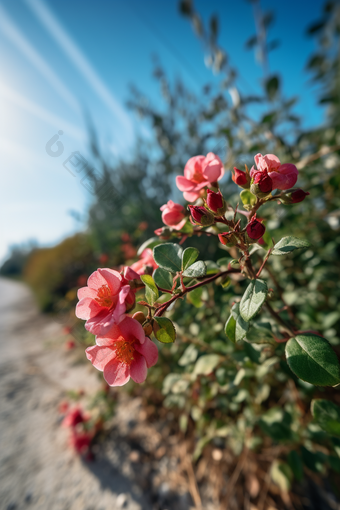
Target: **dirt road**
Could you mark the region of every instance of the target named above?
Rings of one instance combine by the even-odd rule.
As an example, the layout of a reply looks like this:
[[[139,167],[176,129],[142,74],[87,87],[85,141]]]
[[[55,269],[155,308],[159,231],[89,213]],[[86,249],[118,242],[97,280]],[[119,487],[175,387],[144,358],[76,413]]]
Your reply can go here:
[[[0,338],[1,342],[0,373],[0,510],[19,510],[23,509],[46,510],[117,510],[121,508],[129,510],[150,510],[152,506],[148,498],[129,476],[128,468],[122,465],[122,453],[125,445],[111,445],[111,455],[99,454],[94,462],[86,463],[76,456],[67,446],[68,431],[60,427],[60,418],[57,407],[66,389],[76,389],[80,387],[93,391],[98,383],[95,372],[90,365],[72,366],[60,345],[61,325],[41,315],[28,288],[20,283],[0,278]]]

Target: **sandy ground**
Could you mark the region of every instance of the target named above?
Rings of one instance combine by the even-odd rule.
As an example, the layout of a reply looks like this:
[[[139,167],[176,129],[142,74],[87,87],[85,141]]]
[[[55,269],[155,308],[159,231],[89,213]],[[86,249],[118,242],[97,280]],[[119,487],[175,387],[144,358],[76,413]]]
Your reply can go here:
[[[0,376],[0,510],[40,509],[45,510],[117,510],[123,508],[129,510],[149,510],[155,508],[148,493],[134,481],[135,477],[128,459],[129,447],[123,443],[112,444],[103,452],[99,452],[94,462],[85,462],[71,451],[67,445],[68,431],[60,427],[60,416],[57,408],[67,389],[75,390],[81,387],[92,392],[100,384],[95,372],[90,365],[73,366],[69,361],[69,357],[60,347],[60,338],[62,326],[39,313],[29,289],[21,283],[0,279],[0,337],[1,341]]]

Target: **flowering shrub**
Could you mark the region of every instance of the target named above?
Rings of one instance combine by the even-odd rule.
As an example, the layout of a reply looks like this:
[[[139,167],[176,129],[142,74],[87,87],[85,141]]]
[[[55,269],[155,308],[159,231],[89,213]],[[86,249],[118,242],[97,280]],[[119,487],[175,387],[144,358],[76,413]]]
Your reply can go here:
[[[339,431],[335,422],[340,416],[340,407],[327,400],[317,399],[312,402],[313,425],[298,399],[289,397],[288,391],[296,392],[296,384],[307,390],[313,386],[337,386],[340,382],[340,365],[334,350],[325,338],[316,331],[299,329],[299,322],[287,303],[270,267],[270,261],[310,247],[306,240],[291,236],[275,239],[275,231],[269,232],[264,219],[259,217],[261,208],[272,202],[278,208],[302,202],[310,193],[294,187],[299,173],[295,165],[281,162],[274,154],[255,155],[255,166],[244,171],[234,168],[233,181],[241,187],[240,200],[242,207],[232,207],[219,188],[218,180],[224,175],[223,165],[216,155],[209,153],[207,157],[199,156],[190,159],[184,169],[184,177],[177,177],[176,182],[185,199],[191,202],[186,209],[170,201],[161,208],[163,221],[166,226],[155,231],[156,235],[140,247],[141,259],[120,272],[109,269],[98,269],[89,278],[87,286],[78,292],[77,316],[87,320],[85,327],[96,334],[96,345],[87,348],[86,355],[111,386],[122,386],[131,378],[138,383],[145,382],[148,368],[157,364],[158,348],[150,336],[154,337],[161,352],[176,344],[176,326],[168,315],[174,306],[187,308],[184,298],[195,308],[211,306],[211,313],[205,312],[207,323],[204,338],[198,336],[191,324],[188,332],[179,327],[179,343],[190,344],[184,350],[180,347],[180,358],[174,350],[178,371],[168,373],[162,383],[167,405],[178,405],[183,411],[182,427],[186,427],[188,415],[196,422],[200,437],[194,456],[199,456],[205,444],[218,438],[228,438],[228,444],[238,454],[242,448],[257,449],[268,436],[271,441],[288,444],[289,448],[279,450],[283,458],[273,464],[273,479],[285,478],[287,488],[292,478],[301,479],[302,461],[310,467],[320,461],[336,470],[340,470],[340,462],[333,453],[338,447]],[[224,327],[225,340],[214,340],[214,298],[204,294],[203,287],[215,283],[216,300],[226,288],[229,293],[234,285],[234,295]],[[182,248],[182,244],[195,236],[205,236],[207,243],[219,243],[220,248],[226,250],[226,256],[216,261],[199,261],[199,251],[193,247]],[[314,446],[323,433],[331,433],[327,453],[322,455]],[[278,310],[272,304],[274,291],[268,283],[268,277],[276,285],[283,307]],[[272,377],[276,377],[285,388],[282,395],[271,394]],[[277,403],[267,412],[260,406],[271,396]],[[145,298],[138,300],[139,310],[132,316],[136,292],[145,294]],[[207,431],[205,425],[208,416],[204,413],[210,400],[210,422]],[[300,427],[300,420],[305,420],[308,426]],[[246,402],[244,414],[237,414]],[[286,402],[282,409],[279,402]]]

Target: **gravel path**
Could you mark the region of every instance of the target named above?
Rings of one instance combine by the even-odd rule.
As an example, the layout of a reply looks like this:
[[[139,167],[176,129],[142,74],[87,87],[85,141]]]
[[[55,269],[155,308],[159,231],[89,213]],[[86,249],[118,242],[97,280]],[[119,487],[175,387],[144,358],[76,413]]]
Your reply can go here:
[[[134,481],[129,472],[129,465],[123,465],[124,445],[112,445],[106,454],[99,453],[94,462],[87,463],[73,453],[67,446],[68,431],[60,427],[60,417],[57,409],[66,389],[74,390],[80,388],[93,392],[99,384],[95,371],[86,365],[73,366],[69,357],[60,347],[61,325],[39,314],[29,289],[21,283],[0,279],[0,338],[1,342],[0,375],[0,510],[36,509],[41,510],[135,510],[149,510],[153,508],[148,496]]]

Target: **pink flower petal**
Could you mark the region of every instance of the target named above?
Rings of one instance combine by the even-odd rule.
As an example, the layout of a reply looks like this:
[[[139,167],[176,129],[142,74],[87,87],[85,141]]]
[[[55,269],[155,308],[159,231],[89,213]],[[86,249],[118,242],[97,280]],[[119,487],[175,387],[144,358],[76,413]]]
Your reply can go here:
[[[224,174],[224,168],[222,162],[219,157],[212,153],[208,153],[207,157],[205,158],[203,170],[203,176],[211,183],[221,179]]]
[[[83,287],[78,289],[77,294],[78,299],[80,300],[87,297],[90,298],[95,299],[97,296],[97,291],[88,287]]]
[[[185,217],[183,220],[176,225],[172,225],[172,228],[175,230],[181,230],[184,226],[186,224],[187,220]]]
[[[190,191],[194,189],[196,185],[197,184],[193,182],[182,176],[177,176],[176,179],[176,184],[179,190],[182,191]]]
[[[199,155],[200,156],[195,156],[189,159],[186,164],[184,170],[184,177],[190,181],[195,174],[202,174],[202,166],[205,159],[205,156]]]
[[[112,327],[115,321],[113,316],[112,311],[102,310],[99,314],[87,320],[85,324],[85,329],[93,334],[98,335],[106,335]]]
[[[273,189],[285,190],[289,189],[294,186],[297,180],[298,176],[298,171],[295,165],[291,164],[284,164],[280,166],[278,171],[269,173],[273,183]]]
[[[125,384],[129,381],[130,377],[130,366],[126,364],[119,362],[115,359],[112,359],[105,367],[103,373],[105,379],[107,383],[111,386],[121,386]]]
[[[199,192],[184,192],[183,195],[184,199],[189,202],[194,202],[198,199],[200,195]]]
[[[124,317],[126,318],[119,323],[119,328],[123,337],[127,340],[133,341],[134,340],[138,340],[142,345],[145,341],[145,334],[141,324],[136,320],[129,317]]]
[[[114,350],[108,347],[101,347],[96,345],[87,348],[85,352],[87,357],[91,362],[96,369],[103,371],[105,367],[111,360],[115,358],[116,355]]]
[[[121,332],[118,325],[113,323],[109,331],[104,335],[96,336],[96,344],[99,346],[109,346],[113,344],[115,342],[120,340],[124,340]]]
[[[90,287],[92,289],[96,290],[102,286],[105,285],[107,285],[107,281],[106,280],[99,272],[100,271],[94,271],[89,277],[87,283],[88,287]]]
[[[119,293],[119,298],[116,306],[113,312],[113,317],[115,322],[118,323],[124,318],[123,315],[125,313],[126,309],[126,305],[125,301],[131,289],[129,285],[124,285],[121,289]]]
[[[130,371],[131,377],[135,383],[143,383],[145,380],[147,376],[147,366],[145,358],[141,355],[136,352],[135,352],[134,356],[134,360],[132,362],[130,366]]]
[[[101,312],[102,308],[95,300],[89,297],[88,297],[81,299],[77,304],[75,313],[78,318],[83,319],[89,319],[97,315]]]
[[[140,275],[136,272],[130,267],[126,266],[124,269],[124,277],[128,280],[140,279]]]
[[[119,292],[121,285],[121,276],[117,271],[106,268],[101,269],[99,267],[98,271],[102,277],[104,277],[111,290],[113,294],[117,294]]]
[[[149,368],[153,366],[157,363],[158,359],[158,350],[156,345],[147,337],[146,336],[145,342],[142,344],[135,343],[135,350],[139,352],[142,356],[143,355],[146,361],[147,367]]]

